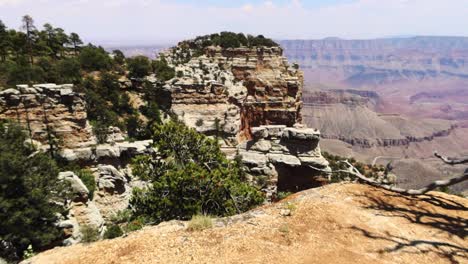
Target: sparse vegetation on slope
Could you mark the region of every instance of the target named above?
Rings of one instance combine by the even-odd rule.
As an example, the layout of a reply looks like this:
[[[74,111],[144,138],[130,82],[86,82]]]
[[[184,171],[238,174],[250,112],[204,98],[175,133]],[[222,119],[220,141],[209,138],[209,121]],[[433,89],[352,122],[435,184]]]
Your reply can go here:
[[[181,42],[177,47],[173,49],[173,62],[176,64],[180,64],[187,63],[191,58],[198,57],[205,54],[205,48],[212,46],[217,46],[224,49],[246,47],[246,48],[261,47],[275,47],[279,46],[276,42],[261,35],[255,36],[249,35],[245,35],[242,33],[224,32],[208,35],[196,37],[195,39]]]

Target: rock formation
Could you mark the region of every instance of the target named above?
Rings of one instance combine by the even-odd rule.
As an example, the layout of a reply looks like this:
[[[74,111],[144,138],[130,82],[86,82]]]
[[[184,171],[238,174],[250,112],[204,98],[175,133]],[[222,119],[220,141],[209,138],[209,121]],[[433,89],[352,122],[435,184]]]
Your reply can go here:
[[[301,121],[303,75],[296,64],[290,65],[284,55],[281,47],[258,47],[222,48],[218,46],[209,46],[198,52],[199,56],[192,56],[197,52],[190,49],[192,42],[184,42],[162,54],[169,64],[175,68],[178,77],[166,82],[164,86],[171,111],[189,126],[209,135],[215,135],[223,139],[224,151],[232,153],[232,149],[236,148],[248,170],[249,180],[262,187],[269,197],[276,194],[278,190],[295,191],[320,185],[319,175],[325,175],[329,164],[321,155],[318,145],[320,134],[317,130],[302,128]]]
[[[183,44],[163,53],[170,65],[174,66],[178,77],[168,81],[164,87],[170,94],[171,110],[183,120],[187,125],[195,128],[200,132],[210,134],[221,132],[225,135],[226,143],[233,145],[251,138],[250,129],[261,125],[284,125],[291,126],[301,121],[300,111],[303,81],[302,73],[294,66],[289,65],[286,59],[282,56],[283,50],[279,47],[230,48],[212,47],[206,47],[202,56],[192,57],[187,63],[181,63],[178,59],[184,50]]]
[[[59,179],[69,182],[75,195],[68,206],[70,208],[67,217],[58,223],[58,227],[62,228],[64,231],[66,239],[62,242],[66,246],[75,244],[81,241],[83,235],[81,231],[82,227],[88,226],[97,229],[102,233],[104,230],[104,220],[99,209],[94,201],[90,199],[88,189],[81,180],[75,173],[69,171],[59,173]]]
[[[32,138],[40,141],[46,145],[50,144],[51,139],[55,141],[59,141],[61,146],[68,147],[75,147],[88,146],[96,143],[92,134],[92,130],[87,119],[85,105],[85,101],[82,95],[73,91],[73,85],[42,84],[31,87],[24,85],[18,85],[16,89],[7,89],[0,92],[0,120],[8,119],[20,122],[26,128],[30,131]]]
[[[230,153],[238,152],[246,166],[248,179],[262,188],[270,198],[280,191],[296,191],[321,185],[324,179],[319,176],[328,174],[328,163],[322,156],[318,145],[320,134],[317,130],[304,128],[301,124],[303,76],[296,65],[289,65],[280,47],[224,48],[209,46],[198,57],[191,53],[189,61],[180,61],[180,53],[186,52],[179,46],[165,53],[169,66],[175,67],[177,77],[164,83],[160,105],[170,110],[189,126],[210,136],[216,136],[222,143],[223,149]],[[32,139],[41,142],[46,148],[50,143],[50,134],[59,139],[60,150],[58,154],[66,161],[75,163],[90,170],[95,177],[96,189],[92,197],[80,178],[72,172],[62,172],[59,177],[71,183],[75,194],[68,217],[58,225],[69,231],[70,236],[64,243],[68,245],[78,242],[81,238],[80,229],[87,224],[104,231],[104,220],[112,217],[119,211],[128,208],[128,202],[134,187],[144,187],[146,183],[133,177],[129,164],[132,158],[138,155],[156,155],[158,150],[153,149],[151,140],[131,142],[125,141],[119,129],[110,127],[107,144],[97,144],[86,116],[86,106],[82,95],[74,92],[71,85],[42,84],[31,87],[23,85],[0,92],[0,119],[18,119],[31,134]],[[151,75],[145,79],[160,89],[160,83]]]
[[[330,170],[328,161],[322,157],[319,145],[320,132],[315,129],[287,127],[283,125],[277,125],[275,126],[264,126],[252,128],[253,140],[242,143],[239,147],[239,153],[242,157],[243,162],[247,168],[247,174],[250,180],[263,188],[269,198],[278,191],[297,191],[320,186],[328,180],[320,176],[326,176]]]
[[[367,148],[376,147],[405,147],[412,143],[425,142],[430,142],[439,137],[448,137],[458,126],[452,121],[429,119],[416,119],[403,116],[396,114],[380,114],[372,110],[379,104],[379,97],[373,92],[368,91],[346,90],[329,90],[327,91],[309,91],[304,94],[304,122],[308,125],[314,127],[319,128],[322,133],[322,138],[329,139],[336,139],[358,147]]]

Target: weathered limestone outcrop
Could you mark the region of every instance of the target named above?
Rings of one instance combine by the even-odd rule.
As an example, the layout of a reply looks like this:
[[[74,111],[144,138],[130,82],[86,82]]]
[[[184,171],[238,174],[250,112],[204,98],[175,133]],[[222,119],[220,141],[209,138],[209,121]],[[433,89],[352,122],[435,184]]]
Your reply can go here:
[[[91,147],[70,149],[63,149],[59,154],[66,160],[70,162],[76,162],[90,168],[95,177],[96,183],[96,192],[94,193],[93,204],[98,210],[104,219],[109,219],[119,211],[127,208],[133,187],[142,187],[146,184],[132,175],[130,164],[131,159],[139,155],[151,155],[156,151],[152,146],[152,140],[144,140],[146,141],[124,142],[115,142],[108,144],[102,144]]]
[[[238,149],[243,161],[247,168],[247,175],[251,181],[263,187],[268,196],[274,195],[278,191],[296,191],[306,189],[323,185],[326,179],[321,176],[326,176],[330,170],[328,161],[322,156],[319,145],[320,134],[319,130],[301,127],[287,127],[283,125],[273,125],[252,128],[253,140],[240,144]]]
[[[49,142],[49,135],[60,142],[63,147],[75,147],[88,146],[96,143],[92,134],[92,130],[87,119],[85,107],[85,101],[82,95],[73,91],[73,85],[40,84],[30,87],[27,85],[18,85],[16,89],[7,89],[0,92],[0,119],[8,119],[18,121],[31,131],[32,138],[44,143]]]
[[[76,195],[78,199],[86,201],[88,200],[89,191],[88,189],[77,175],[70,171],[66,172],[60,172],[58,178],[65,181],[69,182],[73,191]]]
[[[59,154],[67,161],[74,161],[86,164],[101,164],[105,163],[117,165],[128,163],[130,159],[138,155],[146,154],[150,154],[155,151],[151,146],[152,140],[142,140],[144,141],[127,142],[129,141],[116,142],[105,144],[101,144],[90,147],[78,148],[68,148],[61,150]]]
[[[251,138],[250,128],[265,125],[285,125],[290,126],[301,121],[301,99],[303,83],[303,78],[302,74],[295,65],[289,65],[280,47],[229,48],[225,49],[213,46],[205,48],[204,54],[198,57],[192,57],[187,63],[180,63],[177,59],[183,51],[183,47],[179,46],[163,54],[170,65],[174,66],[178,77],[168,81],[164,87],[169,93],[171,110],[183,120],[188,126],[196,128],[200,132],[211,134],[220,132],[224,134],[225,142],[229,145],[235,145]]]
[[[68,206],[70,208],[67,217],[58,223],[57,226],[63,229],[65,234],[66,239],[63,241],[63,245],[68,246],[80,242],[83,235],[81,231],[85,226],[89,226],[98,230],[102,233],[104,230],[104,220],[99,209],[94,201],[90,200],[88,188],[86,186],[76,174],[70,171],[62,172],[58,176],[61,180],[69,182],[75,195]]]

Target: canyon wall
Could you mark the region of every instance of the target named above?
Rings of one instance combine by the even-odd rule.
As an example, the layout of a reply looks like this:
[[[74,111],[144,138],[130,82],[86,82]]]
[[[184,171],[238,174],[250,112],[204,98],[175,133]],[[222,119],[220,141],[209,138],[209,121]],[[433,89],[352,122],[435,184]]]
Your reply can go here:
[[[395,38],[367,40],[347,40],[331,38],[320,40],[291,40],[280,42],[285,48],[287,58],[299,63],[304,70],[312,75],[321,72],[322,78],[326,78],[324,72],[330,77],[334,75],[349,84],[354,85],[371,85],[395,82],[403,80],[414,79],[419,80],[428,78],[453,77],[468,79],[468,38],[446,37],[415,37],[413,38]]]
[[[92,133],[92,129],[87,119],[84,96],[73,91],[73,85],[40,84],[32,87],[25,85],[18,85],[16,89],[7,89],[0,92],[0,120],[8,120],[17,121],[21,124],[30,132],[33,139],[48,144],[52,141],[56,141],[56,144],[68,148],[87,146],[95,144],[95,139]]]
[[[375,93],[366,91],[355,92],[355,90],[331,90],[329,91],[306,91],[304,98],[304,122],[311,127],[317,127],[322,133],[322,138],[329,139],[337,139],[352,145],[365,148],[378,147],[405,147],[412,143],[430,141],[437,137],[444,137],[449,136],[452,131],[457,128],[456,123],[451,121],[430,119],[414,119],[402,116],[398,114],[380,114],[372,110],[378,103],[379,98]]]
[[[178,76],[166,83],[165,88],[170,93],[171,101],[171,110],[189,126],[194,127],[197,131],[210,134],[222,132],[228,145],[234,146],[243,141],[251,138],[250,128],[262,125],[282,125],[291,126],[301,121],[301,100],[303,84],[303,75],[296,65],[289,65],[280,47],[229,48],[211,47],[206,48],[203,55],[191,58],[188,62],[176,65],[176,58],[182,51],[182,47],[175,47],[164,54],[168,62],[175,67]]]

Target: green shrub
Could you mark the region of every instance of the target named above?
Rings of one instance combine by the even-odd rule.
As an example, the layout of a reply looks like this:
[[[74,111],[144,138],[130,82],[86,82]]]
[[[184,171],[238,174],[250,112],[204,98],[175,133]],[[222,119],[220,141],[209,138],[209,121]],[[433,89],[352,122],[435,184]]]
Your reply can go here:
[[[23,259],[28,259],[34,257],[36,255],[32,247],[32,245],[29,245],[27,249],[23,252]]]
[[[132,216],[132,213],[130,209],[123,209],[125,210],[118,211],[115,215],[110,218],[111,222],[115,224],[119,224],[126,223],[130,221]]]
[[[190,231],[199,231],[211,228],[213,224],[212,221],[211,217],[207,215],[194,215],[190,221],[189,221],[187,229]]]
[[[136,217],[136,219],[130,221],[125,225],[124,229],[126,233],[132,232],[135,231],[142,229],[145,225],[147,221],[146,220],[144,217]]]
[[[158,149],[162,159],[154,159],[148,156],[143,156],[135,159],[133,167],[134,175],[151,182],[150,186],[144,189],[135,189],[130,201],[135,216],[144,216],[157,223],[168,220],[175,219],[189,220],[193,215],[206,214],[218,216],[226,216],[242,212],[262,203],[264,199],[263,194],[256,188],[243,181],[243,172],[239,163],[227,160],[225,156],[221,151],[217,142],[176,121],[171,121],[165,124],[156,127],[153,139],[155,145]]]
[[[97,141],[99,144],[103,144],[107,142],[108,134],[108,126],[103,123],[104,122],[94,121],[96,122],[91,122],[93,129],[93,133],[95,134]]]
[[[111,239],[123,236],[124,233],[119,225],[114,224],[109,226],[104,234],[104,239]]]
[[[146,76],[151,72],[152,68],[151,62],[150,61],[147,57],[143,56],[134,56],[136,57],[128,58],[127,61],[127,65],[129,72],[129,76],[135,78],[142,78]]]
[[[276,200],[282,200],[293,194],[292,192],[278,192],[277,195]]]
[[[158,59],[152,62],[152,66],[157,78],[162,81],[167,81],[175,77],[176,74],[175,69],[169,66],[164,56],[160,56]]]
[[[99,231],[96,227],[89,225],[85,225],[80,228],[80,230],[82,234],[82,240],[80,240],[84,243],[89,243],[94,242],[99,240]]]
[[[81,81],[80,64],[78,60],[74,58],[69,58],[67,59],[61,60],[57,63],[55,71],[57,72],[58,78],[58,82],[61,83],[78,83]]]
[[[78,171],[77,170],[76,174],[82,181],[89,191],[89,196],[88,194],[89,200],[92,200],[94,196],[94,194],[96,187],[96,183],[95,178],[91,171],[86,169],[82,169]]]
[[[198,119],[195,124],[198,128],[199,127],[203,126],[204,122],[204,120],[202,119]]]
[[[97,47],[90,44],[90,45],[82,48],[79,56],[79,60],[82,68],[86,70],[91,71],[109,70],[112,64],[111,58],[105,50],[101,47]]]

